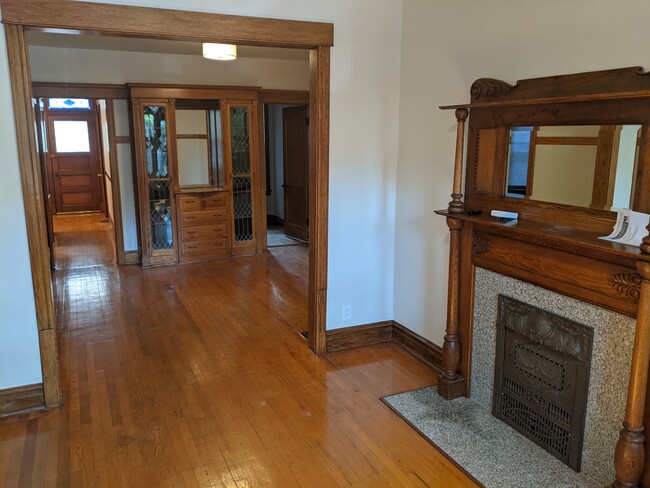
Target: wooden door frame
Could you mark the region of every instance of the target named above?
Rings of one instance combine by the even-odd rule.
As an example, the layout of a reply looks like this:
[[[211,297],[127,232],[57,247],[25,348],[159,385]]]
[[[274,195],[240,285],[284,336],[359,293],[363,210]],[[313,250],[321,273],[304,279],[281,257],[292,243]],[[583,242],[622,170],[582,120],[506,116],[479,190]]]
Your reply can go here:
[[[62,29],[96,34],[262,46],[310,49],[310,223],[308,313],[309,346],[317,355],[326,352],[327,239],[328,225],[329,143],[330,50],[333,43],[333,24],[239,16],[60,0],[0,0],[5,29],[19,160],[36,309],[46,407],[55,407],[62,403],[56,345],[55,319],[40,167],[36,151],[29,56],[25,30],[29,28]]]

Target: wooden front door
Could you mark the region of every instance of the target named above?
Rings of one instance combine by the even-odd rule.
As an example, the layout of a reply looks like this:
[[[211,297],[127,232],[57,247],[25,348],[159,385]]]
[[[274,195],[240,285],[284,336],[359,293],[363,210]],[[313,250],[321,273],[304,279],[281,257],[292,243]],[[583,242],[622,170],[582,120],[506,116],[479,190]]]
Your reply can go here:
[[[306,241],[309,239],[308,222],[309,208],[308,185],[309,163],[309,129],[308,125],[309,111],[309,106],[283,108],[284,185],[284,234]]]
[[[83,114],[48,115],[49,154],[55,201],[56,213],[88,211],[101,211],[102,195],[100,182],[101,174],[99,160],[94,113]]]

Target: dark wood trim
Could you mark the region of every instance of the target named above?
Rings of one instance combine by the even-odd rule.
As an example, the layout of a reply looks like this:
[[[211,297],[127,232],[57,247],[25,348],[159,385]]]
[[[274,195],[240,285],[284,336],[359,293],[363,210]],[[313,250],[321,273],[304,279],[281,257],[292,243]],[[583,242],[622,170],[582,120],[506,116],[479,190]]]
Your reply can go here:
[[[82,98],[103,99],[107,100],[112,99],[129,99],[129,93],[128,89],[125,85],[113,84],[64,83],[47,82],[32,82],[33,95],[37,97],[50,98]]]
[[[393,335],[393,326],[394,322],[392,320],[374,323],[329,330],[327,332],[327,352],[331,352],[372,345],[379,344],[392,341]]]
[[[328,266],[328,221],[329,175],[330,73],[330,48],[321,46],[310,51],[310,125],[309,129],[310,145],[309,190],[309,262],[308,319],[309,335],[308,340],[311,350],[318,354],[324,353],[326,349],[327,272]]]
[[[130,136],[115,136],[115,140],[116,144],[131,144],[132,142],[132,137]]]
[[[329,330],[327,330],[327,351],[331,352],[345,350],[358,347],[362,347],[391,342],[396,344],[427,365],[438,372],[442,372],[442,348],[399,323],[392,320]]]
[[[45,403],[43,383],[39,383],[1,390],[0,391],[0,418],[8,416],[22,414],[45,409]]]
[[[202,12],[127,6],[85,2],[73,2],[62,0],[2,0],[2,23],[35,27],[69,29],[115,35],[216,42],[274,47],[311,48],[333,45],[333,24],[217,14]]]
[[[131,98],[135,98],[189,100],[229,100],[233,101],[254,100],[258,100],[258,95],[261,87],[257,86],[216,86],[177,84],[169,85],[132,83],[134,84],[127,84]]]
[[[136,250],[132,250],[128,251],[124,251],[124,263],[120,263],[126,265],[140,264],[141,262],[139,254],[140,253]]]
[[[206,134],[176,134],[176,139],[199,139],[208,140],[208,135]]]
[[[404,349],[436,371],[442,372],[443,368],[442,357],[442,348],[409,329],[397,322],[394,322],[393,333],[393,342],[400,345]]]
[[[259,98],[260,102],[268,104],[285,104],[308,105],[310,102],[309,91],[285,90],[277,90],[263,89],[259,91]]]
[[[113,99],[106,99],[106,113],[110,158],[109,162],[111,174],[111,181],[113,216],[113,226],[115,238],[116,255],[118,265],[126,264],[124,245],[123,224],[123,220],[121,200],[121,194],[119,174],[119,169],[117,145],[117,138],[115,134],[115,119]]]
[[[21,171],[21,178],[29,248],[41,358],[41,364],[46,404],[48,408],[59,406],[62,401],[59,379],[58,357],[56,342],[54,305],[51,282],[50,258],[46,226],[45,203],[39,158],[37,154],[34,128],[35,118],[32,105],[31,80],[27,43],[24,28],[18,25],[6,25],[5,29],[8,59],[12,92],[18,154]]]

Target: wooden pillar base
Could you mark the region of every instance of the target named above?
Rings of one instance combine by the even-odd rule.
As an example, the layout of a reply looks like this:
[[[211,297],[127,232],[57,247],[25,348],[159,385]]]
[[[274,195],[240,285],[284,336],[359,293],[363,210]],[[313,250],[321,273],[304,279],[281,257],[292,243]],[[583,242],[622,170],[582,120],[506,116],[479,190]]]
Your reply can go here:
[[[466,382],[465,378],[459,375],[455,379],[451,380],[447,379],[442,374],[438,376],[438,394],[446,400],[452,400],[464,396],[466,391]]]

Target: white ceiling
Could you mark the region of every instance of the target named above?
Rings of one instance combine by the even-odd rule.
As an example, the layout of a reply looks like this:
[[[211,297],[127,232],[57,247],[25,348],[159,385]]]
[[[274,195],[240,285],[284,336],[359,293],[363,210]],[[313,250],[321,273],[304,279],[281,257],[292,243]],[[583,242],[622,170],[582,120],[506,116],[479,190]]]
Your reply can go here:
[[[33,46],[42,46],[77,49],[88,49],[160,53],[190,55],[201,55],[201,43],[193,42],[107,36],[71,33],[54,33],[31,30],[27,32],[28,45]],[[271,48],[247,46],[238,46],[238,57],[247,58],[288,60],[308,60],[308,51],[303,49]]]

